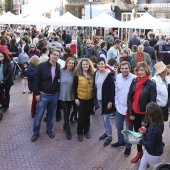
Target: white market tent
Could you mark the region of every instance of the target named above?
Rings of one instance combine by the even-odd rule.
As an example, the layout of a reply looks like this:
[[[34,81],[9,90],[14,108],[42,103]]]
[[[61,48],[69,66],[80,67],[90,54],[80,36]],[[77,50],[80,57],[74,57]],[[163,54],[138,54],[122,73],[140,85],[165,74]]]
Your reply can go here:
[[[0,17],[0,24],[17,24],[18,18],[17,20],[17,16],[8,11],[8,12],[1,16]]]
[[[23,18],[22,19],[19,15],[18,18],[17,24],[26,24],[41,25],[52,25],[53,24],[52,20],[39,14],[40,15],[37,14],[33,14],[27,17]]]
[[[108,13],[104,12],[103,13],[91,19],[85,21],[85,25],[91,27],[109,27],[114,28],[112,27],[120,28],[124,27],[124,23],[115,19],[107,14]]]
[[[124,22],[124,28],[128,28],[143,29],[170,29],[170,25],[157,19],[149,14],[150,13],[145,13],[144,15],[138,18],[137,18],[134,20],[126,22]]]
[[[62,26],[86,26],[85,23],[85,21],[76,17],[69,12],[66,13],[58,18],[56,18],[55,20],[51,20],[56,24],[53,25]]]

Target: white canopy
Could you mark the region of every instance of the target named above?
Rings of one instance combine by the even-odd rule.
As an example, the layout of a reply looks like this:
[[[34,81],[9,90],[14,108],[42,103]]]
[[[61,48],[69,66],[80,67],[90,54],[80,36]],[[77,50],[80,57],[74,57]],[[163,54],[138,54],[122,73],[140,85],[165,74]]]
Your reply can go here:
[[[119,28],[124,27],[124,23],[115,19],[107,14],[106,12],[101,13],[103,14],[98,15],[98,16],[91,19],[85,21],[85,25],[87,26],[96,27],[109,27],[113,28],[114,27]]]
[[[0,16],[0,24],[17,24],[17,16],[11,13],[12,12],[8,12],[4,14],[5,15]]]
[[[76,17],[69,12],[66,13],[60,17],[55,19],[56,20],[51,20],[56,23],[53,25],[63,26],[85,26],[85,21]]]
[[[34,14],[32,15],[31,15],[25,18],[21,18],[18,20],[18,24],[26,24],[41,25],[52,25],[53,22],[50,20],[52,19],[50,19],[39,14],[40,15]]]
[[[144,15],[140,17],[135,19],[135,20],[130,21],[123,23],[125,24],[125,28],[130,28],[145,29],[169,29],[170,27],[170,25],[157,19],[149,14],[150,13],[145,13]]]

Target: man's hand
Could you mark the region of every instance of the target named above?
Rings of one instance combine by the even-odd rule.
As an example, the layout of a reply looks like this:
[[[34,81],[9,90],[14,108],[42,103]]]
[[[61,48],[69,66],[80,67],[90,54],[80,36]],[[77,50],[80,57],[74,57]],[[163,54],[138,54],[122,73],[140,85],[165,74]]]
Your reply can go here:
[[[78,107],[80,105],[80,101],[77,99],[75,99],[75,102]]]
[[[37,102],[41,101],[40,100],[40,95],[37,95],[36,98]]]
[[[112,108],[112,104],[113,103],[109,102],[107,108],[107,109],[111,109]]]

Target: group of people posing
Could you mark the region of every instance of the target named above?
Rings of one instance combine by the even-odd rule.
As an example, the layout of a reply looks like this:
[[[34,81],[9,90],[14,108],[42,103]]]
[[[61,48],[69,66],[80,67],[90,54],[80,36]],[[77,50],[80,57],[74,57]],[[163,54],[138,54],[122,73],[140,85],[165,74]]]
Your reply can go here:
[[[130,162],[135,163],[141,159],[139,170],[143,170],[147,169],[148,165],[152,166],[159,162],[160,157],[163,153],[163,145],[162,136],[164,129],[164,121],[168,121],[169,95],[170,79],[167,73],[167,65],[156,58],[156,51],[150,48],[148,53],[144,52],[145,47],[141,44],[133,44],[133,49],[136,45],[137,52],[133,52],[128,48],[121,49],[122,43],[118,38],[107,52],[107,42],[102,42],[98,56],[85,56],[77,62],[74,56],[72,56],[69,47],[62,49],[53,44],[50,47],[50,55],[48,48],[42,47],[40,52],[46,55],[40,63],[41,57],[34,54],[30,57],[28,69],[25,65],[24,79],[27,77],[29,89],[33,94],[31,113],[34,120],[32,142],[34,142],[38,139],[40,130],[41,122],[45,112],[47,109],[46,118],[47,123],[46,130],[47,135],[51,138],[55,137],[53,130],[54,122],[56,117],[56,113],[62,107],[64,114],[64,119],[63,130],[65,131],[67,140],[71,140],[72,134],[70,127],[70,113],[73,106],[78,111],[77,124],[77,131],[78,141],[82,142],[84,138],[91,139],[90,126],[90,115],[93,114],[95,109],[99,108],[103,118],[104,132],[99,138],[100,141],[104,141],[103,146],[105,147],[111,144],[112,147],[116,147],[125,146],[124,155],[129,157],[132,145],[128,143],[121,132],[124,128],[124,122],[126,125],[126,129],[138,132],[141,126],[145,126],[147,129],[144,135],[144,139],[140,139],[137,148],[137,154]],[[2,108],[9,109],[9,92],[10,88],[13,83],[12,78],[12,69],[10,63],[10,59],[5,52],[0,52],[0,79],[1,83],[5,89],[6,98],[2,102]],[[116,110],[116,118],[115,118],[118,142],[112,143],[112,124],[110,118],[110,114]],[[85,54],[90,52],[88,48],[92,49],[90,40],[86,40],[87,45],[84,50]],[[155,53],[155,58],[151,58],[151,51]],[[142,144],[146,148],[143,154]],[[165,52],[169,54],[170,50]],[[154,60],[157,60],[153,66]],[[154,76],[150,75],[155,72]],[[30,47],[34,47],[33,43]],[[145,44],[149,43],[146,40]],[[137,41],[139,40],[134,36]]]

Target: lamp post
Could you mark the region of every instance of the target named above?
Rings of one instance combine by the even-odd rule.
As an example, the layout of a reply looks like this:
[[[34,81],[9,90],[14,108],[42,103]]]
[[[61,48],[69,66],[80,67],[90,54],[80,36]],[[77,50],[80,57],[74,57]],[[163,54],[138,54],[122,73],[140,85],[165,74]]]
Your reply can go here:
[[[92,17],[92,4],[93,0],[89,0],[90,6],[90,20]]]

